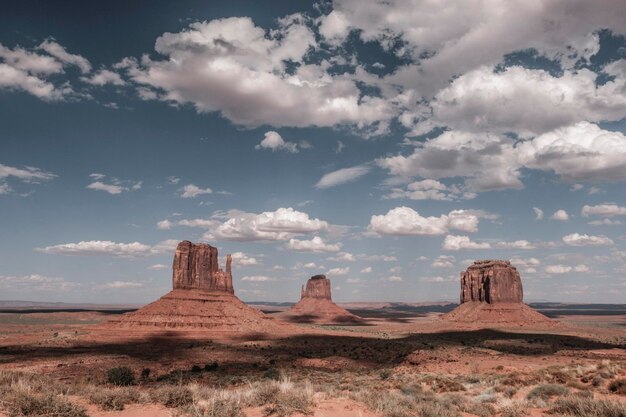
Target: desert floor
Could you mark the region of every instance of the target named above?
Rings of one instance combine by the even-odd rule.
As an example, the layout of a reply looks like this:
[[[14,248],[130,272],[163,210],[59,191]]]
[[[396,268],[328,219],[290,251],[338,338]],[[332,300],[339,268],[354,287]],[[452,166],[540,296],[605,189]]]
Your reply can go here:
[[[454,307],[445,305],[347,304],[350,311],[367,319],[364,326],[325,326],[292,323],[294,334],[280,335],[167,331],[103,330],[97,326],[122,310],[98,310],[9,309],[0,311],[0,416],[41,415],[64,417],[97,416],[293,416],[310,415],[321,417],[486,416],[626,416],[626,306],[537,305],[542,312],[561,323],[551,328],[535,329],[522,326],[484,330],[479,324],[461,327],[446,323],[438,316]],[[135,381],[110,378],[110,369],[128,367]],[[285,308],[265,305],[260,308],[275,315]]]

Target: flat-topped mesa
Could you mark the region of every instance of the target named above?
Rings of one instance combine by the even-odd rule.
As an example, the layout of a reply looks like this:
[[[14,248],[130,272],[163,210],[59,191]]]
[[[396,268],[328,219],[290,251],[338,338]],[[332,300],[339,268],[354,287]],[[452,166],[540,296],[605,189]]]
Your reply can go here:
[[[523,299],[523,290],[520,276],[517,270],[509,261],[499,260],[480,260],[474,262],[465,272],[461,272],[461,290],[460,303],[473,302],[482,302],[491,304],[496,303],[522,303]]]
[[[316,275],[307,280],[306,286],[302,286],[301,295],[301,300],[306,298],[310,298],[332,300],[331,295],[331,289],[330,280],[324,275]]]
[[[177,246],[174,258],[173,267],[173,289],[196,289],[200,290],[224,292],[235,294],[232,283],[231,264],[232,260],[230,255],[227,255],[226,266],[225,272],[219,268],[217,248],[207,244],[196,244],[189,241],[182,241]]]

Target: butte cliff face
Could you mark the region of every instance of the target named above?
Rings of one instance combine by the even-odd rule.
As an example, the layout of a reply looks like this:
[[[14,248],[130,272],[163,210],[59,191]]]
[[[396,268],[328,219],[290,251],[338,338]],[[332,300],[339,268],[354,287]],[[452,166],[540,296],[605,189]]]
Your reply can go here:
[[[476,261],[465,271],[461,273],[461,289],[460,302],[484,302],[492,304],[500,302],[511,303],[521,303],[523,300],[523,293],[521,279],[517,269],[511,265],[509,261],[497,260],[483,260]]]
[[[527,305],[523,303],[523,292],[521,278],[517,270],[509,261],[499,260],[482,260],[476,261],[460,274],[461,282],[460,305],[452,311],[442,316],[443,320],[472,327],[501,327],[520,326],[555,327],[556,323]]]
[[[332,300],[331,296],[331,292],[330,281],[325,275],[317,275],[312,277],[307,281],[306,286],[303,286],[301,292],[301,299],[308,298]]]
[[[288,311],[278,316],[288,321],[302,323],[331,324],[353,324],[362,323],[362,319],[339,306],[332,301],[331,290],[331,281],[324,275],[317,275],[310,278],[302,288],[300,301]]]
[[[212,336],[237,334],[268,333],[274,334],[287,333],[294,331],[291,327],[274,319],[247,305],[234,295],[231,268],[231,256],[227,256],[225,272],[218,267],[218,249],[208,244],[197,244],[187,241],[183,241],[178,244],[174,257],[172,279],[174,289],[157,300],[137,310],[114,318],[102,326],[103,330],[120,329],[144,330],[151,332],[165,330],[195,331],[199,330],[211,332]]]
[[[226,271],[222,271],[219,267],[218,258],[218,249],[207,244],[195,244],[189,241],[182,241],[177,246],[173,263],[173,289],[193,289],[209,291],[221,291],[235,294],[232,283],[231,262],[232,264],[231,256],[227,254]]]

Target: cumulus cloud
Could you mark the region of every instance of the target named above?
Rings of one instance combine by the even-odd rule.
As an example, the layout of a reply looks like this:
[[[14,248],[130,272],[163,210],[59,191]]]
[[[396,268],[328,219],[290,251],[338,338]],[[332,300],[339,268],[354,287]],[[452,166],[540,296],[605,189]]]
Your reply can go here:
[[[611,239],[607,237],[602,235],[598,236],[583,234],[576,233],[572,233],[563,237],[562,239],[564,243],[570,246],[600,246],[611,245],[614,243]]]
[[[533,210],[535,214],[536,218],[536,220],[541,220],[544,218],[544,214],[543,210],[540,209],[536,207],[533,207]]]
[[[348,267],[344,267],[346,268],[333,268],[326,272],[328,273],[325,273],[329,276],[339,276],[346,275],[348,272],[349,274],[350,268]]]
[[[454,264],[456,260],[454,256],[442,255],[441,255],[435,259],[431,264],[431,267],[436,268],[450,268],[454,267]]]
[[[154,264],[149,267],[149,269],[156,270],[164,270],[169,269],[172,267],[164,264]]]
[[[201,188],[193,184],[188,184],[183,187],[181,191],[181,195],[179,195],[183,198],[194,198],[200,195],[211,194],[213,193],[212,189],[208,187],[206,188]]]
[[[425,217],[409,207],[402,206],[392,209],[385,215],[372,215],[367,231],[380,235],[412,236],[423,235],[439,235],[447,233],[451,229],[467,232],[476,232],[478,228],[479,219],[477,215],[469,211],[463,210],[454,210],[446,215]]]
[[[110,194],[119,194],[123,192],[128,190],[127,188],[119,185],[111,184],[107,184],[100,181],[96,181],[89,184],[86,188],[94,190],[104,191]]]
[[[284,141],[284,140],[280,134],[274,131],[269,131],[265,133],[264,138],[259,144],[254,147],[258,150],[264,149],[268,149],[273,151],[284,150],[291,153],[298,153],[299,151],[298,144],[291,142]]]
[[[32,292],[33,291],[66,291],[80,286],[80,284],[66,280],[65,278],[59,277],[51,277],[39,274],[27,274],[29,275],[14,276],[0,275],[0,288],[7,290],[15,291],[15,290]]]
[[[207,240],[257,241],[267,240],[286,241],[298,235],[315,233],[329,230],[330,226],[328,222],[315,218],[310,218],[308,214],[289,208],[280,208],[275,211],[269,212],[263,212],[259,214],[242,212],[237,210],[232,210],[225,214],[225,221],[207,220],[200,219],[203,225],[197,220],[194,225],[210,227],[210,230],[203,236]],[[190,221],[180,220],[177,224],[182,225]]]
[[[363,268],[360,272],[361,273],[371,273],[373,269],[371,268],[373,267],[367,267]]]
[[[406,189],[400,188],[394,188],[384,197],[389,199],[406,198],[413,200],[430,200],[449,201],[461,198],[466,199],[476,198],[476,194],[467,190],[466,187],[460,187],[456,185],[449,186],[439,181],[430,179],[426,179],[413,182],[407,185]]]
[[[99,287],[99,288],[108,289],[122,289],[137,288],[142,287],[145,285],[142,283],[130,281],[112,281],[100,286]]]
[[[81,80],[89,84],[97,86],[102,86],[110,84],[116,86],[122,86],[126,84],[119,74],[115,72],[106,69],[102,69],[88,77],[81,77]]]
[[[506,242],[508,241],[497,242],[495,246],[499,248],[510,249],[516,249],[529,250],[537,248],[534,244],[526,240],[516,240],[518,241],[514,241]]]
[[[559,221],[568,221],[569,219],[569,214],[563,209],[558,209],[551,217],[551,219]]]
[[[510,259],[510,261],[514,266],[519,267],[534,267],[538,265],[540,265],[540,263],[539,259],[533,257],[527,258],[514,257]]]
[[[51,172],[47,172],[35,167],[25,167],[19,168],[6,165],[0,164],[0,194],[9,194],[14,190],[8,182],[11,181],[16,180],[23,183],[36,184],[42,181],[48,181],[53,179],[57,176]]]
[[[341,252],[336,255],[337,256],[329,257],[328,260],[338,262],[352,262],[356,261],[356,257],[351,253],[345,252]]]
[[[69,243],[53,245],[35,249],[36,251],[49,254],[74,255],[103,255],[122,258],[135,258],[173,252],[178,242],[175,240],[166,240],[152,246],[138,242],[126,243],[118,243],[110,241],[95,241],[81,241],[77,243]]]
[[[234,17],[193,23],[185,30],[175,33],[165,33],[156,40],[155,50],[165,58],[161,60],[142,59],[140,64],[136,59],[125,59],[117,67],[125,67],[134,83],[153,89],[158,100],[179,104],[191,104],[200,113],[218,112],[234,123],[246,126],[270,125],[279,127],[334,126],[341,124],[384,131],[388,121],[394,114],[394,110],[387,100],[362,93],[355,80],[328,72],[330,64],[326,59],[316,63],[306,61],[309,51],[317,46],[314,32],[307,26],[304,15],[294,15],[280,19],[278,28],[267,30],[258,26],[248,17]]]
[[[442,245],[442,249],[445,250],[456,251],[464,249],[487,249],[492,248],[490,244],[486,242],[480,243],[471,241],[469,237],[467,236],[447,235]]]
[[[99,173],[93,173],[88,176],[96,181],[94,181],[86,186],[87,189],[102,191],[115,195],[128,191],[133,191],[141,189],[142,185],[142,181],[123,181],[116,178],[110,178],[108,182],[100,181],[107,177],[106,175]]]
[[[352,182],[364,176],[370,171],[370,167],[360,165],[353,167],[340,169],[326,174],[316,183],[315,187],[319,189],[325,189]]]
[[[626,207],[621,206],[611,203],[606,203],[598,205],[592,206],[586,205],[582,207],[581,214],[586,217],[591,216],[596,216],[611,217],[615,216],[626,215]]]
[[[252,266],[259,265],[260,263],[256,258],[252,257],[249,256],[242,252],[235,252],[231,254],[231,255],[234,267],[235,266]]]
[[[83,69],[88,69],[89,62],[80,56],[67,53],[63,47],[54,41],[44,41],[37,52],[18,47],[12,49],[0,44],[0,89],[19,90],[26,92],[44,101],[59,101],[76,94],[69,83],[57,81],[54,76],[64,73],[64,66],[75,65]],[[42,50],[48,54],[38,53]]]
[[[395,275],[390,275],[392,276],[389,276],[384,279],[385,281],[394,282],[402,282],[403,280],[403,278],[399,276]]]
[[[290,239],[287,243],[286,247],[291,250],[303,252],[338,252],[341,248],[341,243],[335,243],[333,244],[325,242],[321,237],[315,236],[310,240],[306,240]]]

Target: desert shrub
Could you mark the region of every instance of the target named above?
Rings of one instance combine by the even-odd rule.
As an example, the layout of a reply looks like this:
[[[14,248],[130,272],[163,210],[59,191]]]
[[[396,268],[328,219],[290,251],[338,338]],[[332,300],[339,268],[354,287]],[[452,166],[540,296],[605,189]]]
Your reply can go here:
[[[460,413],[457,408],[446,407],[448,406],[435,402],[433,403],[422,403],[418,406],[417,413],[418,417],[459,417]]]
[[[561,385],[553,384],[544,384],[538,386],[534,388],[528,393],[527,398],[530,400],[536,399],[540,399],[546,401],[553,397],[557,397],[567,395],[571,392],[568,388]]]
[[[626,379],[619,379],[610,383],[608,387],[608,390],[612,393],[623,395],[626,395]]]
[[[280,390],[278,384],[272,383],[261,383],[260,385],[256,386],[251,400],[251,404],[255,406],[259,406],[274,402],[275,402]]]
[[[384,380],[389,379],[392,373],[391,370],[387,369],[384,369],[380,371],[379,374],[380,379]]]
[[[150,400],[154,402],[162,404],[167,407],[172,408],[178,408],[187,406],[193,403],[193,392],[186,386],[181,385],[177,386],[165,385],[153,390],[150,394]]]
[[[434,385],[433,384],[433,389],[439,392],[450,392],[467,391],[463,384],[457,381],[450,379],[438,379]]]
[[[122,367],[118,367],[112,368],[107,371],[107,378],[108,382],[114,385],[121,386],[126,386],[134,384],[135,380],[133,371],[129,368],[124,366]]]
[[[279,392],[272,403],[266,407],[265,412],[269,415],[275,415],[279,417],[288,417],[297,412],[304,414],[309,414],[313,403],[311,394],[302,389],[292,389],[284,391],[279,391]]]
[[[204,369],[204,371],[210,372],[215,371],[217,370],[219,366],[217,362],[214,362],[210,364],[205,364]]]
[[[276,380],[280,379],[280,377],[281,375],[279,370],[275,368],[270,368],[266,370],[263,375],[263,378],[267,379]]]
[[[124,388],[99,388],[91,390],[88,394],[88,401],[93,404],[104,410],[124,410],[125,405],[138,402],[139,400],[139,392],[135,389],[126,387]]]
[[[601,387],[604,383],[604,377],[603,379],[600,375],[596,375],[591,381],[592,386],[597,387]]]
[[[578,396],[569,396],[560,398],[552,405],[550,412],[554,414],[560,414],[575,417],[626,417],[626,404],[608,400],[600,400],[585,398]]]
[[[203,370],[202,369],[199,365],[193,365],[191,369],[191,372],[194,373],[199,373]]]
[[[492,404],[484,403],[468,403],[463,407],[463,411],[480,417],[490,417],[496,415],[496,408]]]
[[[143,368],[140,375],[141,380],[145,380],[144,381],[148,379],[150,375],[151,371],[149,368]]]
[[[4,394],[1,400],[4,408],[10,417],[25,416],[25,417],[36,416],[75,417],[88,417],[87,413],[84,408],[71,402],[62,396],[50,394],[38,394],[24,390],[18,389]]]
[[[501,408],[501,417],[526,417],[528,414],[528,408],[526,404],[522,402],[515,402]]]
[[[216,394],[210,398],[195,402],[186,409],[187,415],[191,417],[245,417],[239,401],[235,396],[228,395],[226,392],[216,393]]]

